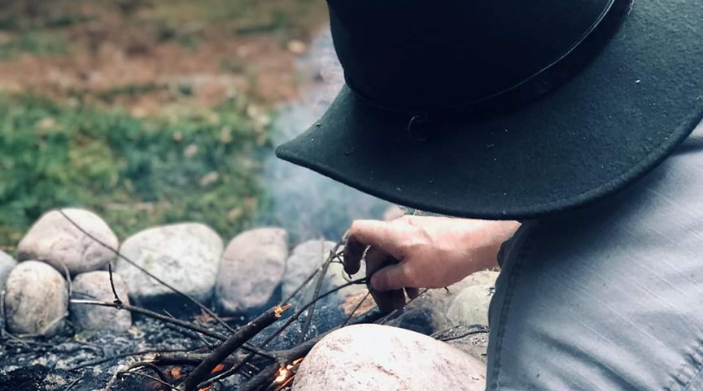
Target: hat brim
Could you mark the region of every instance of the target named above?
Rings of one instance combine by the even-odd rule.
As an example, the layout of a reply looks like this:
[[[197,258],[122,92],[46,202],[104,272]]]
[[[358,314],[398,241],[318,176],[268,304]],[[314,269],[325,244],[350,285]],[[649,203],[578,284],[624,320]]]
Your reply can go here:
[[[619,190],[648,172],[662,161],[687,137],[703,118],[703,23],[703,5],[695,1],[667,0],[663,1],[641,0],[636,2],[617,33],[599,56],[572,80],[547,96],[517,111],[480,121],[426,122],[424,130],[439,135],[423,142],[412,139],[404,126],[399,126],[396,116],[382,111],[359,99],[345,86],[319,122],[293,140],[276,149],[278,157],[313,170],[362,191],[392,202],[424,210],[456,216],[495,219],[528,219],[586,204]]]

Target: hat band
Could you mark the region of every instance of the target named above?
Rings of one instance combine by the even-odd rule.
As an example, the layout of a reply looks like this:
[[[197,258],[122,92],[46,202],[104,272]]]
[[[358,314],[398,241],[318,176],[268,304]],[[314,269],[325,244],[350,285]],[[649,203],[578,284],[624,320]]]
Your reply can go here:
[[[438,109],[427,110],[407,109],[381,104],[367,97],[356,88],[352,79],[345,73],[345,80],[347,85],[356,97],[371,105],[386,111],[409,115],[411,119],[411,125],[418,116],[422,117],[424,122],[430,119],[453,117],[453,114],[460,115],[463,119],[474,117],[482,118],[512,111],[542,97],[572,79],[593,60],[612,38],[624,19],[632,9],[633,0],[611,0],[598,19],[588,31],[565,53],[549,65],[524,80],[509,88],[483,98]]]

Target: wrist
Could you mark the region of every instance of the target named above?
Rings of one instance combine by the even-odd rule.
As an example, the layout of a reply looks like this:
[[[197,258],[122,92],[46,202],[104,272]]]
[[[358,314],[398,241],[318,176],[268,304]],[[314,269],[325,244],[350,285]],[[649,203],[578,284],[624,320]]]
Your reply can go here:
[[[498,260],[498,254],[504,242],[510,239],[521,225],[521,223],[516,221],[486,221],[486,226],[482,228],[484,236],[484,241],[480,251],[481,255],[479,259],[481,270],[499,267]]]

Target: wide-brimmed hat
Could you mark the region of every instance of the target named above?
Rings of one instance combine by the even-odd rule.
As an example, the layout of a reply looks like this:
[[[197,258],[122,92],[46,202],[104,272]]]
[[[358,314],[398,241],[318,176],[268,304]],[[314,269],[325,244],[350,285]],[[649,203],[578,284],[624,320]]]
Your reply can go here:
[[[393,202],[433,212],[476,218],[532,218],[582,205],[619,190],[656,166],[695,128],[703,116],[703,3],[699,0],[514,0],[492,1],[460,0],[328,0],[335,48],[345,71],[346,85],[323,117],[305,132],[276,150],[278,156],[368,193]]]

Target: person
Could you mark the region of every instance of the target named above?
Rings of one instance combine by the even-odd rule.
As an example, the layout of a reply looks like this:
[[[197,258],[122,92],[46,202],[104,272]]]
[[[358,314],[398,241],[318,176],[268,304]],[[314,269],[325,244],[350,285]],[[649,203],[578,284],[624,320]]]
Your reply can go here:
[[[694,131],[703,116],[703,3],[693,0],[622,0],[448,1],[328,0],[335,48],[345,72],[346,85],[318,124],[277,149],[277,156],[394,203],[454,217],[407,216],[390,222],[363,220],[352,224],[344,253],[345,271],[355,274],[364,259],[375,300],[384,311],[400,307],[421,288],[441,288],[482,269],[501,266],[489,315],[490,335],[487,356],[486,389],[495,390],[703,390],[703,174],[703,126]]]

